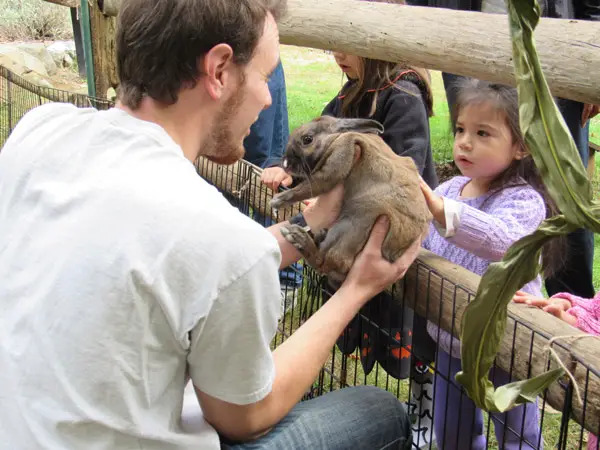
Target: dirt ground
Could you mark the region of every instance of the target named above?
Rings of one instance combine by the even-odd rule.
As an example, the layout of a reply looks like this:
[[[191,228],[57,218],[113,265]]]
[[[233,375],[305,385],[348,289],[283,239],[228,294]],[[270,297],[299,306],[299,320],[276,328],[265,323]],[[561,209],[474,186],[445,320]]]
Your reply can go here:
[[[85,79],[80,78],[76,69],[77,68],[59,68],[57,72],[53,75],[48,77],[48,81],[57,89],[81,93],[87,93],[87,85]]]

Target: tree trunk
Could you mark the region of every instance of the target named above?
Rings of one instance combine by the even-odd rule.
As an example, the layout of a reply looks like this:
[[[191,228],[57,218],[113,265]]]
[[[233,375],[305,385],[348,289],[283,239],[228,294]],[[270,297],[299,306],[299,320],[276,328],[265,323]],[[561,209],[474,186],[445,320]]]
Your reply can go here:
[[[107,98],[107,92],[109,88],[116,88],[119,82],[118,81],[116,59],[116,18],[104,15],[101,10],[97,2],[94,1],[90,3],[90,16],[92,40],[92,50],[94,62],[94,74],[96,90],[96,95],[101,98]]]

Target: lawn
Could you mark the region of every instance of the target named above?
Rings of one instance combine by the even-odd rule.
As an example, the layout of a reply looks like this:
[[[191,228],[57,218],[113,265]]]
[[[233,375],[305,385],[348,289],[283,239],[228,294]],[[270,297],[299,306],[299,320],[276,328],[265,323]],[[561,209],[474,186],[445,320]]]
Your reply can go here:
[[[319,115],[324,107],[339,91],[345,80],[335,62],[332,55],[325,51],[291,46],[281,46],[281,58],[285,69],[287,90],[289,120],[290,130],[294,129],[301,124]],[[434,95],[434,116],[430,120],[432,148],[436,162],[446,162],[452,160],[452,136],[450,130],[448,109],[442,80],[440,72],[432,71],[432,87]],[[594,277],[594,284],[596,289],[600,288],[600,240],[596,237],[595,242]],[[591,121],[590,136],[591,141],[600,144],[600,115]],[[596,160],[596,167],[600,166],[600,156]]]

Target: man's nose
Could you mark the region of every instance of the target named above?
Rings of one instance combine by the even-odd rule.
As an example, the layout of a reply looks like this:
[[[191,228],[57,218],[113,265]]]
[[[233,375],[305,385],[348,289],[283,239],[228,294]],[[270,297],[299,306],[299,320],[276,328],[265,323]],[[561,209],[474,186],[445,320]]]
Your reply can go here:
[[[267,86],[266,93],[266,99],[265,105],[263,108],[263,110],[265,110],[269,108],[272,104],[272,98],[270,90],[269,90]]]

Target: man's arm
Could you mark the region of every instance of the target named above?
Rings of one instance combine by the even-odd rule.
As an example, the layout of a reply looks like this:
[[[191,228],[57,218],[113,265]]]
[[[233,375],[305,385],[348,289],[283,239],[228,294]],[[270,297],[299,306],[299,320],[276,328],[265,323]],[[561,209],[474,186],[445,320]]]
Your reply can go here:
[[[275,379],[270,393],[260,401],[247,405],[237,405],[219,400],[196,389],[197,394],[205,418],[218,432],[232,440],[241,441],[253,439],[265,433],[283,418],[295,406],[312,383],[326,360],[336,340],[351,319],[369,299],[403,276],[416,257],[420,247],[420,241],[415,243],[405,254],[394,263],[390,263],[381,255],[381,247],[389,226],[386,220],[381,220],[376,224],[365,248],[357,258],[344,284],[319,310],[288,339],[273,352],[275,368]]]

